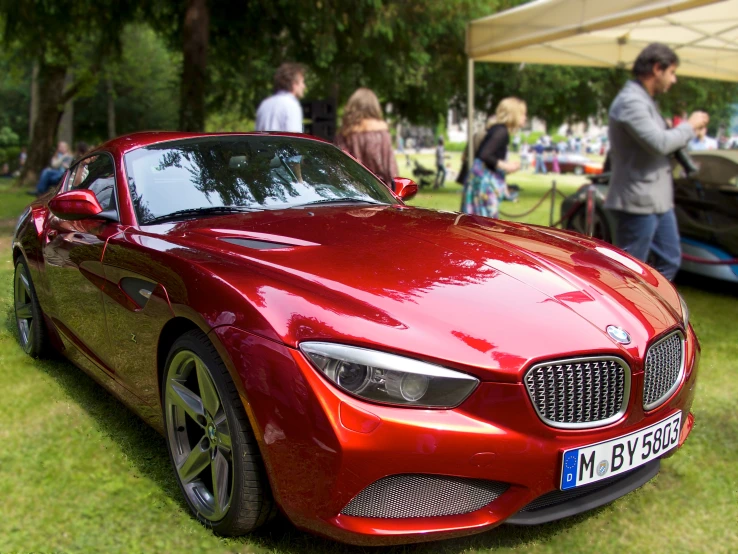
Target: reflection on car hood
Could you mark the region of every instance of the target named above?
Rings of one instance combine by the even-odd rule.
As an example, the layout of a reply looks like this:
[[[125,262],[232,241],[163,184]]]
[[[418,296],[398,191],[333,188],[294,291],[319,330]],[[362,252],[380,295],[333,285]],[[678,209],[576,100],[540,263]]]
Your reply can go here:
[[[641,357],[650,338],[676,325],[678,300],[674,288],[659,275],[644,268],[605,244],[556,230],[451,213],[398,206],[331,206],[205,219],[161,229],[169,240],[204,249],[228,249],[228,263],[213,258],[211,271],[242,290],[247,298],[258,298],[259,309],[285,343],[293,346],[304,340],[332,340],[401,352],[450,365],[477,368],[484,375],[500,379],[517,379],[521,369],[531,361],[571,355],[604,352]],[[609,324],[627,329],[633,340],[626,348],[614,342],[604,331]]]

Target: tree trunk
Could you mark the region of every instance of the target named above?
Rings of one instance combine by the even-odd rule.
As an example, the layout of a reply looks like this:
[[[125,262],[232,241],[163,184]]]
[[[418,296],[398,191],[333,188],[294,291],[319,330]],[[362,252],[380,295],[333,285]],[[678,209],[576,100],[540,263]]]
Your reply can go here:
[[[115,96],[113,81],[110,75],[108,75],[106,80],[107,90],[107,111],[108,133],[108,140],[117,137],[116,128],[115,98]]]
[[[30,144],[33,140],[33,128],[37,119],[38,113],[38,82],[39,64],[36,60],[33,65],[32,72],[30,96],[30,109],[29,120],[28,141]]]
[[[27,185],[36,183],[39,174],[49,163],[50,158],[53,153],[54,140],[63,110],[64,85],[67,68],[63,66],[48,65],[42,62],[39,66],[38,79],[38,114],[33,129],[32,135],[33,139],[29,146],[28,157],[17,184]]]
[[[203,131],[205,126],[205,100],[207,65],[207,55],[209,35],[209,9],[206,0],[188,0],[183,27],[183,67],[181,87],[180,118],[180,129],[186,131]]]
[[[66,142],[69,145],[71,150],[74,151],[73,145],[74,135],[74,99],[70,99],[64,104],[64,108],[60,120],[57,133],[57,140]],[[74,83],[74,79],[71,71],[68,71],[64,82],[64,90],[68,90]]]

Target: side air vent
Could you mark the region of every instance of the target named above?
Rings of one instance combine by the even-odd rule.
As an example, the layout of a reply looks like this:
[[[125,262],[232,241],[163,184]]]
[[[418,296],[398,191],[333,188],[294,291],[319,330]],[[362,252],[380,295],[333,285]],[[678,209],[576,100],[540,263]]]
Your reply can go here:
[[[290,248],[295,245],[272,242],[251,239],[237,238],[224,238],[220,240],[251,249],[262,250]]]
[[[157,285],[148,281],[131,277],[124,277],[120,282],[120,287],[133,301],[140,308],[144,308]]]

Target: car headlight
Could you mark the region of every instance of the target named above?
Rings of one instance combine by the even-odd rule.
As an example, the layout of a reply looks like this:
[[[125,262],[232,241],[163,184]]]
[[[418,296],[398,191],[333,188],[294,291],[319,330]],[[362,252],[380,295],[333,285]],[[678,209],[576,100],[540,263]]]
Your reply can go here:
[[[469,375],[409,358],[368,349],[331,343],[313,342],[300,343],[300,349],[327,378],[343,390],[359,397],[376,402],[406,406],[450,408],[458,405],[468,397],[479,383],[478,379]]]
[[[680,293],[679,295],[680,304],[681,306],[682,320],[685,330],[688,328],[689,322],[689,309],[687,303]]]

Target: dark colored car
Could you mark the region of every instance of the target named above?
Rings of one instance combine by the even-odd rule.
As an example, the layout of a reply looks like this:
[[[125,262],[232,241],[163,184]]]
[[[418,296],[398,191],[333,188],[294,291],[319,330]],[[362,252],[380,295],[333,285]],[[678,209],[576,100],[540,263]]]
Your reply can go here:
[[[656,272],[606,244],[574,233],[406,206],[402,201],[418,189],[410,180],[396,178],[394,193],[361,165],[330,144],[299,135],[148,133],[125,136],[104,144],[69,168],[58,188],[29,206],[18,222],[13,241],[15,314],[22,347],[33,357],[55,347],[164,435],[180,488],[195,517],[221,535],[237,535],[257,528],[280,510],[299,528],[354,544],[389,544],[439,539],[481,532],[503,523],[538,524],[607,504],[649,480],[658,472],[661,459],[674,453],[690,432],[700,349],[684,304],[674,287]]]
[[[684,256],[680,270],[731,282],[738,282],[738,264],[722,263],[738,258],[738,151],[717,150],[690,153],[692,159],[698,168],[696,173],[689,175],[679,163],[673,162],[675,194],[675,208]],[[615,242],[615,224],[613,218],[604,208],[604,202],[607,195],[609,174],[593,178],[595,193],[594,199],[593,236],[610,243]],[[587,218],[586,201],[588,184],[563,201],[561,210],[564,228],[587,234]],[[703,260],[709,263],[702,263],[696,260]]]

